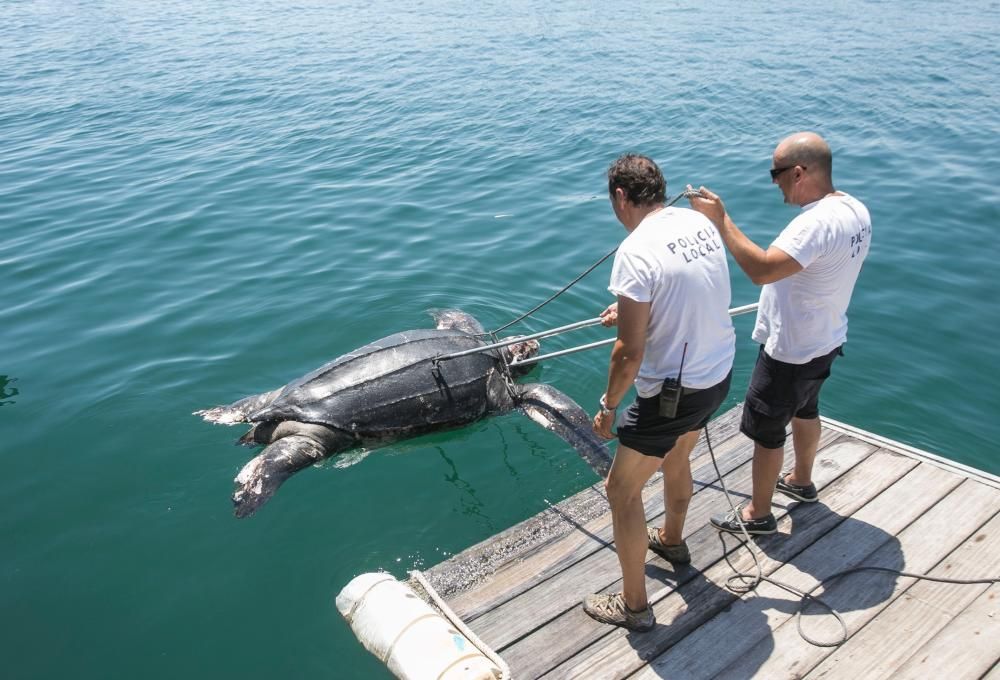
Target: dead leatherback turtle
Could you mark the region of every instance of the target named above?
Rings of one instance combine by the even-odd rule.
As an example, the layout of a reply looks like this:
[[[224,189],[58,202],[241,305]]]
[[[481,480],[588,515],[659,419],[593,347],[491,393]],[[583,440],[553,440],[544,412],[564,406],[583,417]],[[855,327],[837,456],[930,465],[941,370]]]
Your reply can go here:
[[[519,407],[533,420],[567,440],[598,474],[606,476],[611,460],[606,444],[593,433],[589,417],[577,403],[555,388],[541,383],[517,384],[513,379],[531,369],[508,366],[511,361],[536,355],[539,343],[534,340],[441,361],[438,357],[488,344],[482,326],[472,316],[454,309],[434,313],[438,328],[401,332],[361,347],[274,391],[247,397],[232,404],[195,412],[209,422],[224,424],[253,423],[252,428],[237,441],[249,445],[266,445],[265,449],[245,466],[234,480],[238,486],[233,496],[236,517],[247,517],[264,504],[290,475],[321,460],[358,447],[373,448],[426,433],[462,426],[487,416],[504,413]]]

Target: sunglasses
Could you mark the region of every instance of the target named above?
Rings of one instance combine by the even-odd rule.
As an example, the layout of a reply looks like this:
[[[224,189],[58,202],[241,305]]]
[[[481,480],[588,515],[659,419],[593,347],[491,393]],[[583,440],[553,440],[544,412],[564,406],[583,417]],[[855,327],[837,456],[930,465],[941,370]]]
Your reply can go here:
[[[769,170],[772,181],[776,180],[782,173],[792,168],[796,167],[800,167],[804,170],[806,170],[806,166],[801,166],[793,165],[780,168],[772,168]]]

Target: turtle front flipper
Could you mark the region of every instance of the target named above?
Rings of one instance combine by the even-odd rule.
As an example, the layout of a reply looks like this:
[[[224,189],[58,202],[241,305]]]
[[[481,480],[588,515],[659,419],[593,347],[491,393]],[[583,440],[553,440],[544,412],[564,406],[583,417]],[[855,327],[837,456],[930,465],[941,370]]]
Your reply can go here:
[[[246,464],[234,480],[239,485],[232,497],[236,517],[243,518],[250,516],[269,500],[284,481],[293,474],[322,460],[327,454],[326,449],[314,439],[303,435],[292,435],[279,439],[265,448],[261,453]]]
[[[591,420],[586,412],[572,399],[552,386],[540,383],[518,385],[520,407],[532,420],[558,435],[573,447],[589,466],[602,478],[606,478],[611,465],[611,455],[606,443],[594,433]]]

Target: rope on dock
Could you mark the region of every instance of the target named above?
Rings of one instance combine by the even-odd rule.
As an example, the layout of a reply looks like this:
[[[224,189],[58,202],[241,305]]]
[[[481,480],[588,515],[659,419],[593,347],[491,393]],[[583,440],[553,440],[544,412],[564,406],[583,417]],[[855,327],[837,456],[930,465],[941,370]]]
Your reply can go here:
[[[801,597],[795,614],[798,633],[803,640],[818,647],[837,647],[845,643],[849,636],[847,626],[841,615],[830,605],[812,593],[836,579],[855,573],[866,571],[878,571],[909,578],[955,584],[991,584],[1000,583],[1000,578],[958,579],[906,572],[893,568],[863,565],[836,572],[822,580],[807,591],[803,591],[781,581],[764,575],[759,557],[763,557],[763,553],[747,532],[741,512],[734,503],[726,486],[715,459],[707,426],[704,429],[709,453],[721,487],[733,514],[741,529],[744,540],[739,541],[748,549],[754,562],[753,572],[741,572],[731,562],[723,534],[719,531],[719,536],[722,546],[724,559],[735,574],[726,581],[726,588],[739,595],[755,590],[762,580]],[[834,641],[819,641],[806,634],[802,627],[802,612],[810,601],[828,610],[841,626],[841,639]]]
[[[478,638],[447,604],[440,596],[419,570],[413,570],[408,573],[421,587],[445,617],[476,647],[491,661],[497,665],[501,672],[500,680],[511,680],[511,673],[508,665],[498,654]]]

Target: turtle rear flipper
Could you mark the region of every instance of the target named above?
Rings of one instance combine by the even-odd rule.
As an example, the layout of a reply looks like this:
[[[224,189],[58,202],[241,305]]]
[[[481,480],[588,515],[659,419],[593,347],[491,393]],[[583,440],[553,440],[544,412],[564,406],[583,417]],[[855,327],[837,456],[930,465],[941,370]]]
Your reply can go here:
[[[265,448],[261,453],[246,464],[234,480],[238,487],[235,491],[232,498],[235,507],[234,514],[239,518],[251,516],[260,507],[269,500],[284,481],[293,474],[322,460],[327,454],[327,449],[311,437],[300,435],[292,435],[277,440]]]
[[[252,447],[270,443],[273,439],[274,433],[279,423],[275,421],[263,421],[265,422],[256,423],[236,441],[236,444]]]
[[[193,414],[201,416],[204,420],[217,424],[223,424],[228,425],[245,422],[249,422],[249,416],[261,410],[272,402],[283,389],[280,388],[272,391],[247,397],[228,405],[220,406],[194,412]]]
[[[606,478],[611,465],[611,457],[606,443],[595,434],[589,417],[578,404],[565,394],[550,385],[539,383],[522,385],[519,393],[520,407],[532,420],[558,435],[573,447],[589,466],[602,478]]]
[[[430,312],[436,323],[436,328],[440,330],[447,329],[454,329],[462,331],[471,335],[479,335],[484,334],[484,330],[480,322],[471,315],[458,309],[435,309]]]

